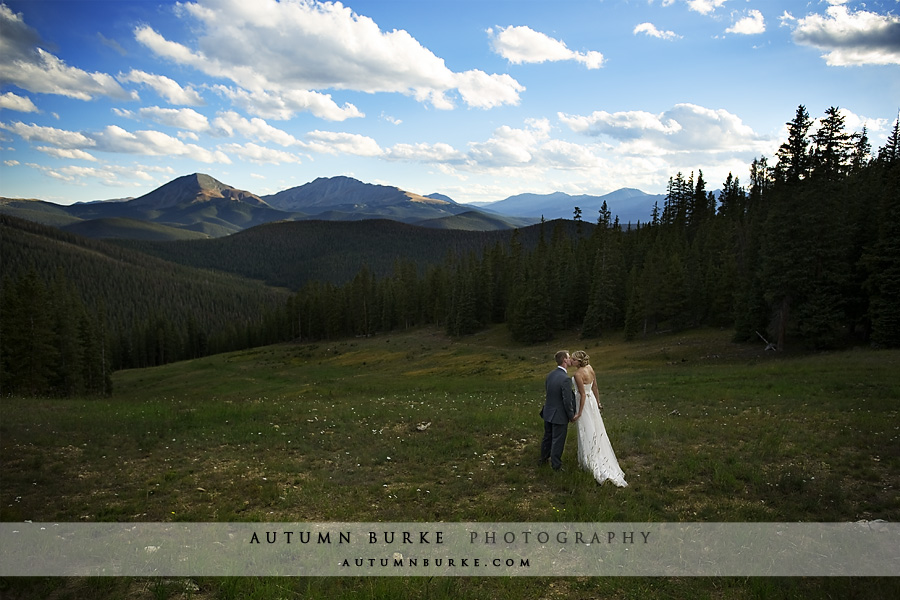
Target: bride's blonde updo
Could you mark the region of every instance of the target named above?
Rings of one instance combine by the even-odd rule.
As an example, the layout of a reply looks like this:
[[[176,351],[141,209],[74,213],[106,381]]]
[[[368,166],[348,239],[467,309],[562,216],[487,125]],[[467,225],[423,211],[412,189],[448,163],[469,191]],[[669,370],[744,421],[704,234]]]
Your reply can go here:
[[[571,356],[582,366],[586,366],[590,364],[590,357],[584,350],[579,350],[574,352]]]

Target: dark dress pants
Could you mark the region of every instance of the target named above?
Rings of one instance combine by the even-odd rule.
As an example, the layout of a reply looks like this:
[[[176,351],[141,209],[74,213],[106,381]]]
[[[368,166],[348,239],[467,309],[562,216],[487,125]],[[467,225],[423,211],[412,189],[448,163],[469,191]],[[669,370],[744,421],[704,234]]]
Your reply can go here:
[[[545,461],[549,458],[553,469],[558,470],[562,467],[562,463],[561,459],[567,434],[568,424],[556,424],[545,421],[545,428],[541,448],[541,462]]]

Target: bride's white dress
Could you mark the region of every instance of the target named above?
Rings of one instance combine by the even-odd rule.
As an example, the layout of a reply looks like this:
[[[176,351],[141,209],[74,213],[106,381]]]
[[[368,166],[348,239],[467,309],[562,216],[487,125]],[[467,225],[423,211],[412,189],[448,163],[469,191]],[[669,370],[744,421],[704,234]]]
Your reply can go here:
[[[620,467],[608,437],[598,405],[591,386],[585,385],[585,404],[581,416],[576,423],[577,427],[578,455],[579,467],[592,472],[597,482],[602,483],[609,480],[619,487],[627,486],[624,473]],[[581,399],[576,385],[576,406],[580,405]]]

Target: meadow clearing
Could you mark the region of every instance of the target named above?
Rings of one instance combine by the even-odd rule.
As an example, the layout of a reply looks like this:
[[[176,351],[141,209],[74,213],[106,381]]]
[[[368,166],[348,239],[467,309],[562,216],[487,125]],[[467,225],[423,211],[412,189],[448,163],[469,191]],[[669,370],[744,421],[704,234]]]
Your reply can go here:
[[[57,400],[3,397],[0,425],[0,515],[3,521],[222,522],[434,521],[539,522],[838,522],[900,518],[900,352],[856,349],[828,353],[783,355],[764,351],[764,344],[733,344],[728,331],[711,329],[650,336],[629,343],[614,335],[597,341],[561,336],[548,344],[524,347],[511,341],[505,328],[500,327],[457,340],[433,329],[329,342],[284,344],[115,374],[112,397]],[[280,578],[250,577],[173,579],[12,577],[0,581],[3,598],[524,598],[722,598],[897,597],[900,587],[897,578],[352,577]],[[597,486],[589,474],[577,469],[573,428],[563,458],[568,471],[557,475],[536,464],[542,427],[543,380],[558,348],[587,350],[597,374],[606,427],[630,487]]]

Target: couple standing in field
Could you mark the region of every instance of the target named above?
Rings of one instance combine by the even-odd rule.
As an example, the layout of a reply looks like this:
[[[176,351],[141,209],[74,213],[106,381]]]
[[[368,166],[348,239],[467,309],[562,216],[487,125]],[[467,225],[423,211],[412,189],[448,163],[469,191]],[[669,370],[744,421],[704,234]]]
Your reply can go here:
[[[562,470],[561,460],[569,423],[576,423],[578,435],[578,461],[581,468],[591,471],[598,483],[608,480],[621,487],[628,486],[611,445],[600,412],[601,408],[595,373],[589,362],[589,357],[585,351],[576,351],[571,355],[565,350],[555,353],[557,366],[547,377],[545,382],[546,400],[540,414],[544,421],[544,434],[541,446],[540,464],[544,464],[549,459],[554,472]],[[574,376],[570,378],[568,370],[571,366],[576,368]]]

